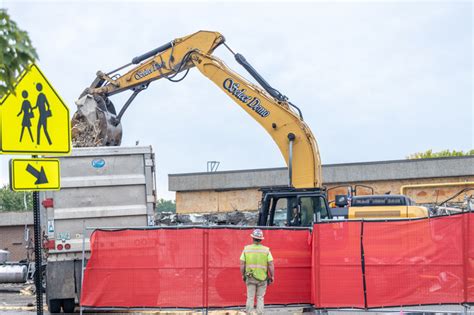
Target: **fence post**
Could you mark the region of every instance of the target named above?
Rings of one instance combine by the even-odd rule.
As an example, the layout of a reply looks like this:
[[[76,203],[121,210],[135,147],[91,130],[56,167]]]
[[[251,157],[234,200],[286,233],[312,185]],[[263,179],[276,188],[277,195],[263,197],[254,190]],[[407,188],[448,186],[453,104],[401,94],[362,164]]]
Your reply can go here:
[[[202,300],[203,310],[205,310],[205,314],[208,314],[208,291],[209,287],[208,280],[209,258],[209,230],[207,229],[203,229],[203,295]]]
[[[470,213],[468,212],[462,214],[463,218],[462,225],[462,231],[463,253],[463,279],[464,299],[463,303],[468,303],[468,272],[467,268],[469,265],[469,253],[470,243],[469,245],[470,239]]]
[[[83,233],[82,238],[83,236],[82,243],[82,252],[81,271],[81,286],[79,300],[80,311],[80,315],[84,314],[83,313],[83,307],[81,303],[81,299],[83,290],[84,277],[85,261],[85,235],[86,233],[85,220],[83,220]]]
[[[321,304],[321,278],[320,273],[321,265],[321,261],[320,234],[320,225],[316,225],[314,226],[318,228],[313,229],[313,232],[316,239],[315,243],[313,239],[313,244],[316,243],[317,248],[316,253],[317,251],[317,264],[316,268],[317,276],[316,280],[317,282],[317,291],[318,289],[317,296],[317,301],[319,305],[317,305],[318,308]]]
[[[364,303],[364,307],[367,311],[368,307],[367,296],[366,273],[365,272],[366,268],[365,261],[364,242],[363,243],[364,237],[364,221],[363,218],[361,222],[360,243],[361,259],[362,277],[363,283]]]

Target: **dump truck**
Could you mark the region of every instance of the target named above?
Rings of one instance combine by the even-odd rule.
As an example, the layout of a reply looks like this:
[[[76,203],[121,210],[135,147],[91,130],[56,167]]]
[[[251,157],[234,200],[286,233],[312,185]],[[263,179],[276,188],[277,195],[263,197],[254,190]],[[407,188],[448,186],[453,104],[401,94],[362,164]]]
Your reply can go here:
[[[83,253],[86,260],[89,256],[89,237],[94,227],[119,227],[149,226],[154,225],[154,213],[156,197],[155,184],[155,169],[154,154],[151,147],[95,147],[93,148],[74,148],[70,156],[60,158],[61,191],[42,191],[40,195],[44,251],[47,257],[46,276],[46,299],[51,314],[63,311],[67,313],[73,311],[77,300],[80,296]]]

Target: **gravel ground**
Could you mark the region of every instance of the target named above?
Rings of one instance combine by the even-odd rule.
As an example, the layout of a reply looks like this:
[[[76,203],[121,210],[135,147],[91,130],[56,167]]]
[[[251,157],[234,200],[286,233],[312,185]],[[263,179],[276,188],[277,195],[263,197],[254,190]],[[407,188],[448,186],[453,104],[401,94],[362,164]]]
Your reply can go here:
[[[0,313],[3,314],[21,314],[18,312],[23,311],[28,312],[31,314],[35,309],[36,296],[34,294],[34,284],[0,284]]]
[[[6,314],[31,315],[36,313],[35,303],[36,299],[34,292],[34,285],[30,283],[28,284],[0,284],[0,314]],[[332,310],[326,313],[319,314],[338,315],[356,315],[363,314],[367,315],[388,314],[474,314],[474,306],[465,311],[464,307],[453,305],[443,306],[435,305],[437,306],[406,307],[402,309],[398,308],[389,308],[381,310],[372,310],[367,312],[356,310]],[[284,308],[266,308],[265,315],[307,314],[311,313],[303,313],[303,307],[288,307]],[[174,315],[178,314],[195,315],[204,313],[187,311],[183,312],[160,311],[141,311],[139,312],[113,313],[114,315],[119,314],[167,314]],[[209,314],[216,315],[242,315],[245,313],[234,310],[229,310],[225,311],[221,310],[219,311],[209,311]],[[44,307],[44,314],[49,314],[46,305]],[[95,314],[97,313],[89,312],[86,314]],[[76,308],[78,314],[80,308]],[[103,312],[97,314],[104,314]]]

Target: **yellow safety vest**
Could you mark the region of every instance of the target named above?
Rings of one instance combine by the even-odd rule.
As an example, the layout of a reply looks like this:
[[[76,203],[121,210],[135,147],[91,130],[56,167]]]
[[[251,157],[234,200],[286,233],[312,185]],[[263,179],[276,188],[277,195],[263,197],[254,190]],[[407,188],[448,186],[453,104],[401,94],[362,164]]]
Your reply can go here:
[[[241,255],[240,260],[245,262],[245,271],[246,275],[250,275],[257,280],[261,281],[265,281],[267,278],[267,274],[268,262],[274,261],[269,248],[265,246],[257,244],[246,245]]]

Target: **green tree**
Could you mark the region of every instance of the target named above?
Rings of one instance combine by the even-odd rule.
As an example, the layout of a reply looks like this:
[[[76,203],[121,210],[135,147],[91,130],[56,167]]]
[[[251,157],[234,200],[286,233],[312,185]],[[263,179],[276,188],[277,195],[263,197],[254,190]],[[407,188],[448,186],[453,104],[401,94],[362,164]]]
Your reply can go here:
[[[156,211],[159,212],[169,212],[176,213],[176,202],[173,200],[166,200],[162,198],[160,199],[159,199],[156,205]]]
[[[33,208],[32,203],[32,194],[30,193],[16,192],[12,191],[9,187],[5,185],[0,190],[0,211],[6,212],[7,211],[32,211]],[[25,200],[26,202],[26,209],[25,206]]]
[[[435,158],[447,157],[458,156],[467,156],[474,155],[474,149],[465,152],[461,150],[461,151],[452,150],[452,151],[448,149],[437,152],[433,152],[431,149],[424,152],[419,152],[412,154],[407,157],[407,159],[414,159]]]
[[[27,32],[20,29],[14,21],[10,17],[5,9],[0,9],[0,98],[8,92],[13,90],[16,77],[31,63],[38,59],[36,51],[32,44]]]

